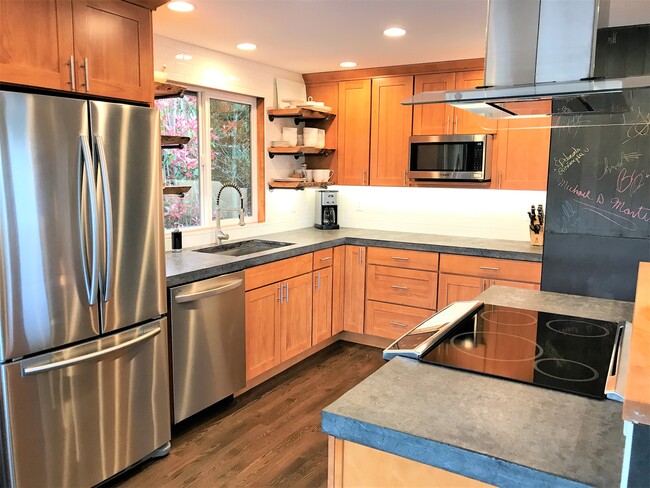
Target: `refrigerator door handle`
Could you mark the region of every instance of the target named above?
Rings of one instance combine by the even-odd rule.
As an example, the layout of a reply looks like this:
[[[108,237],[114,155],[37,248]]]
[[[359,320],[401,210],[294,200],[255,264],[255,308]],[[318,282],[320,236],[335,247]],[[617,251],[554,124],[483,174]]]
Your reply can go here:
[[[143,333],[134,338],[120,344],[115,345],[102,350],[96,351],[78,356],[57,361],[51,362],[47,362],[30,366],[25,365],[22,369],[22,376],[27,376],[51,371],[75,365],[80,363],[99,360],[114,353],[120,352],[144,342],[156,336],[161,332],[161,327],[158,325],[145,332],[150,326],[145,326],[140,329]]]
[[[113,250],[113,230],[112,207],[110,192],[110,184],[108,176],[105,151],[102,136],[93,135],[97,150],[100,174],[102,185],[102,193],[105,228],[105,267],[103,280],[102,295],[102,300],[107,303],[111,298],[111,294],[114,271],[113,267],[114,263]]]
[[[80,242],[84,276],[88,301],[90,306],[95,305],[98,292],[98,273],[99,269],[98,258],[99,253],[98,232],[98,222],[96,192],[94,166],[93,168],[89,141],[87,136],[81,135],[78,155],[81,171],[78,181],[77,189],[78,217],[80,224]],[[83,198],[83,181],[85,175],[87,186],[87,193],[89,201],[90,209],[91,242],[90,273],[88,269],[88,259],[86,247],[86,238],[84,230],[84,214],[82,206]]]

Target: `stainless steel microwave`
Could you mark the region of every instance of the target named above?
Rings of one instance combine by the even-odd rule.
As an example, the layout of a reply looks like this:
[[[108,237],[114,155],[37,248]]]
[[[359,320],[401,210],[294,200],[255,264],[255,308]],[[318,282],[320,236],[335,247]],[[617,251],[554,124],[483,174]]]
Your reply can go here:
[[[408,177],[413,180],[489,181],[491,173],[492,135],[486,134],[484,135],[452,135],[430,136],[411,136],[409,140],[409,166]]]

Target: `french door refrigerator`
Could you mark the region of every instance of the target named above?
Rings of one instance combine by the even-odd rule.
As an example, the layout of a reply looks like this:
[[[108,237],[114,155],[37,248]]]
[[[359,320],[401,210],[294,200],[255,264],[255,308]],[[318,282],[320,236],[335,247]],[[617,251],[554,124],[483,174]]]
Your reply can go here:
[[[157,110],[113,103],[0,91],[0,385],[1,389],[0,486],[88,486],[101,482],[145,457],[164,453],[170,439],[169,389],[160,160],[160,140]]]

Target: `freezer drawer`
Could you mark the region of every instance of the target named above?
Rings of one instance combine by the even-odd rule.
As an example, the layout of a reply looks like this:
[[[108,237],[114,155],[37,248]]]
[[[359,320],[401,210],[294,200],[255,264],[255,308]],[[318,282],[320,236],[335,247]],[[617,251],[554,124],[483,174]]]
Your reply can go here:
[[[244,273],[240,272],[209,279],[171,289],[171,320],[174,423],[178,422],[232,394],[246,385],[245,364],[245,316]]]
[[[3,457],[1,486],[29,487],[42,486],[90,486],[98,483],[147,456],[170,440],[169,387],[167,363],[167,342],[166,319],[161,319],[117,334],[63,350],[3,365],[1,371],[3,421],[2,426]]]

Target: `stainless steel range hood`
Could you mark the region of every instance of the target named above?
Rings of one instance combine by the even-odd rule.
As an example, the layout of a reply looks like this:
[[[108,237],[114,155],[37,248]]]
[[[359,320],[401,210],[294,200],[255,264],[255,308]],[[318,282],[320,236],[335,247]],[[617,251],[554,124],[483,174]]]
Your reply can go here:
[[[488,9],[487,44],[485,63],[485,86],[470,90],[419,93],[403,101],[404,105],[444,103],[490,118],[545,116],[554,113],[620,113],[628,110],[626,91],[634,89],[650,87],[650,76],[640,76],[617,79],[593,79],[597,27],[607,25],[609,14],[609,0],[489,0]],[[537,100],[550,100],[563,102],[550,104],[529,103]],[[553,107],[549,112],[546,107]]]

